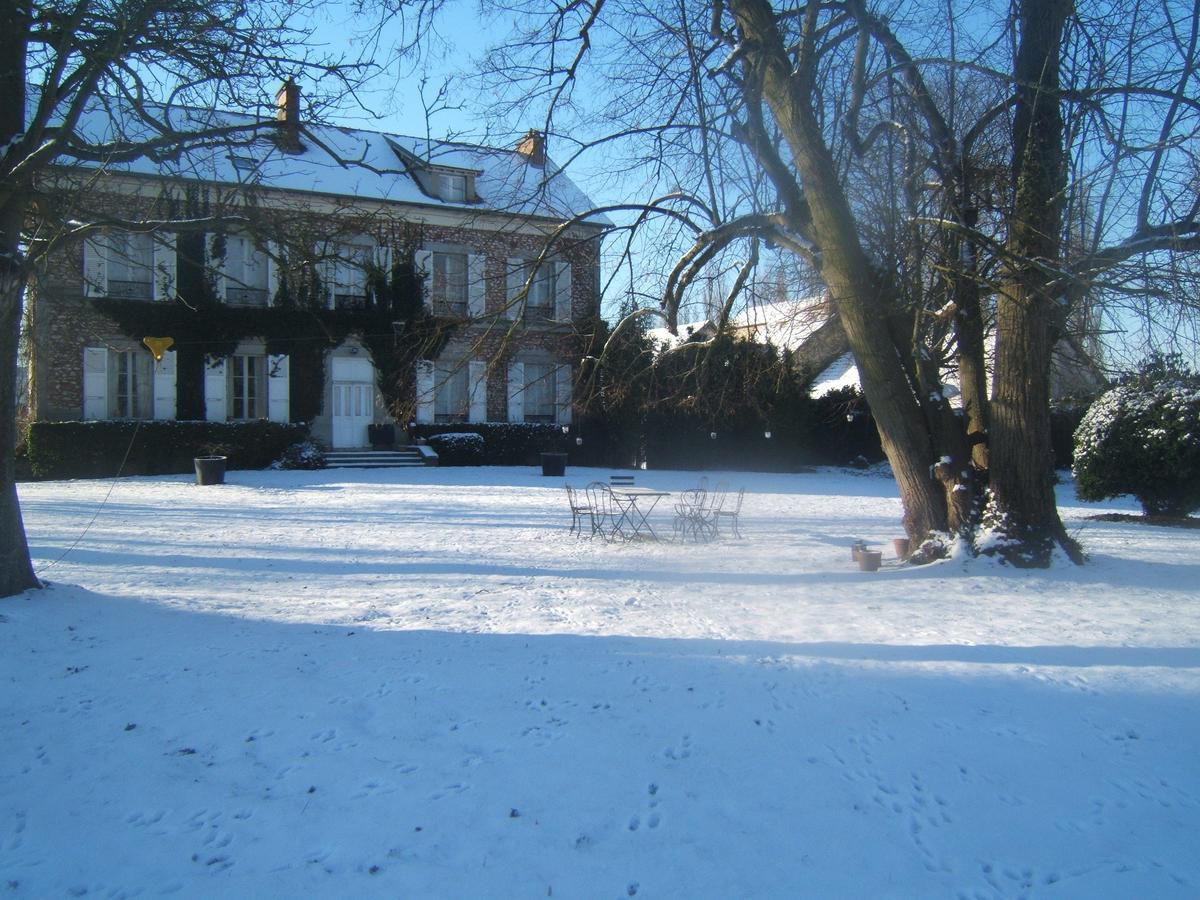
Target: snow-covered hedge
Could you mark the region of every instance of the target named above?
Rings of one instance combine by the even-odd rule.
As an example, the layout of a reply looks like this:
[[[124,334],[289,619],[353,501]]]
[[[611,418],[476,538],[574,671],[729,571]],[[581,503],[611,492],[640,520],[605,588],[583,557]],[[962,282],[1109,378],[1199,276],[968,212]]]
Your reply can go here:
[[[427,442],[438,453],[439,466],[473,466],[482,465],[484,457],[484,438],[477,433],[447,432],[431,436]]]
[[[562,452],[568,449],[567,436],[563,433],[561,425],[549,423],[457,423],[444,425],[416,424],[409,428],[411,438],[423,438],[439,452],[440,465],[536,465],[540,452]],[[481,438],[480,458],[462,463],[448,463],[441,456],[442,452],[434,440],[449,434],[471,434]],[[572,425],[572,439],[577,432]]]
[[[228,457],[227,469],[262,469],[278,459],[285,448],[308,438],[308,425],[299,423],[285,424],[260,420],[249,422],[225,423],[201,421],[158,420],[144,421],[35,422],[30,425],[27,435],[27,453],[32,473],[36,478],[51,479],[106,477],[121,475],[186,473],[193,470],[193,459],[198,455],[224,455]]]
[[[1101,500],[1127,493],[1138,498],[1146,514],[1181,516],[1200,508],[1200,376],[1176,370],[1159,369],[1106,392],[1091,406],[1075,433],[1074,471],[1078,495],[1085,500]]]

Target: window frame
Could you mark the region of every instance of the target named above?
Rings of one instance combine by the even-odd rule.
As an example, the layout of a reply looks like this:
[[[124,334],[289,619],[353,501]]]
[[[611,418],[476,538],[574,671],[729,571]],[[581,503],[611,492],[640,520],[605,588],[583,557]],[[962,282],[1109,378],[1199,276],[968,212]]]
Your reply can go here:
[[[432,250],[430,260],[430,304],[434,315],[450,317],[468,318],[470,309],[470,254],[465,251],[452,251]],[[455,283],[455,273],[447,272],[447,266],[452,260],[461,262],[461,282]],[[454,299],[450,296],[452,292],[461,295],[461,299]]]
[[[552,362],[525,361],[523,365],[524,385],[523,422],[552,423],[557,422],[556,364]],[[531,377],[531,369],[545,371],[540,377]],[[540,412],[533,411],[536,401],[542,410],[549,410]]]
[[[227,421],[252,421],[268,418],[267,356],[262,353],[236,353],[229,356],[227,362],[226,415]],[[239,408],[242,414],[238,416]]]
[[[466,422],[470,421],[470,381],[467,363],[460,361],[449,361],[435,360],[434,365],[434,422],[440,424]],[[454,409],[443,409],[451,398],[459,401]],[[452,387],[452,391],[447,391],[447,387]]]
[[[154,235],[150,232],[133,232],[121,229],[110,229],[104,235],[104,249],[106,264],[106,278],[105,295],[114,298],[140,300],[154,300]],[[124,285],[122,289],[114,290],[113,284]],[[135,241],[145,246],[131,247]],[[137,274],[144,274],[144,278],[133,278]],[[116,246],[117,242],[122,243],[121,247]],[[127,277],[114,277],[121,274]]]

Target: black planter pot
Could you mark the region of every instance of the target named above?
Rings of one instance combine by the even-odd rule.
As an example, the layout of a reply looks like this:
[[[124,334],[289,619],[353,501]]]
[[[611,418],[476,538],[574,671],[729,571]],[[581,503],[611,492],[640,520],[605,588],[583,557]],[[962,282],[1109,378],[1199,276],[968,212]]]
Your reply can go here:
[[[541,454],[542,476],[564,476],[567,462],[567,453],[545,452]]]
[[[210,456],[208,457],[194,457],[196,480],[197,485],[210,485],[223,484],[226,468],[227,456]]]
[[[368,436],[369,441],[373,449],[380,450],[391,450],[395,445],[395,426],[391,424],[372,424],[367,426]]]

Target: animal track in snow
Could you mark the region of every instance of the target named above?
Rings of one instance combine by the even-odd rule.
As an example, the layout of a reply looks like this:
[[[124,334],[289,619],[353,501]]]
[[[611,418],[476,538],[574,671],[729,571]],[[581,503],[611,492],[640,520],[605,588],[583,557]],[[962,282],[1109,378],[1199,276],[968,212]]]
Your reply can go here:
[[[663,752],[665,757],[669,759],[678,761],[690,757],[691,753],[691,740],[690,735],[684,733],[678,745],[668,746]]]

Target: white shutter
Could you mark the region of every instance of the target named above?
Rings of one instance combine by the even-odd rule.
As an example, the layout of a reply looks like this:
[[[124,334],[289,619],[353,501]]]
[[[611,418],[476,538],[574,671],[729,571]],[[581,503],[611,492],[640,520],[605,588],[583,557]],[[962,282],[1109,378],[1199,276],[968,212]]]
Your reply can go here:
[[[107,292],[107,269],[108,245],[105,234],[101,232],[94,232],[85,239],[83,245],[83,281],[84,295],[92,297],[105,296]]]
[[[171,231],[154,235],[153,253],[153,300],[158,301],[172,301],[176,294],[177,250],[177,235]]]
[[[208,237],[207,248],[209,267],[215,290],[217,299],[224,303],[226,296],[226,266],[230,249],[231,239],[225,239],[225,255],[221,257],[217,256],[218,235],[211,233]]]
[[[177,414],[176,399],[177,367],[176,351],[168,350],[163,354],[163,358],[155,364],[153,375],[153,419],[168,420],[175,419]]]
[[[279,289],[279,264],[275,257],[279,252],[278,245],[273,241],[268,241],[266,245],[267,289],[267,306],[274,306]]]
[[[517,298],[524,286],[526,273],[526,260],[518,258],[508,258],[506,262],[506,300],[505,317],[510,318],[517,318],[521,311],[517,303]]]
[[[555,374],[556,408],[556,422],[563,425],[572,423],[572,376],[571,367],[566,364],[556,367]]]
[[[417,250],[414,255],[414,267],[416,276],[421,279],[423,303],[426,309],[431,309],[432,302],[433,252],[428,250]]]
[[[469,415],[468,422],[475,423],[487,421],[487,365],[484,361],[471,360],[468,365]]]
[[[554,263],[555,273],[554,283],[555,293],[555,317],[557,321],[568,322],[572,320],[572,292],[571,267],[569,262],[559,261]]]
[[[103,347],[86,347],[84,351],[83,364],[83,420],[108,419],[108,350]]]
[[[205,418],[209,421],[227,421],[226,386],[226,378],[227,360],[223,358],[214,358],[207,355],[205,363],[204,389],[205,409]]]
[[[434,422],[434,362],[426,360],[421,360],[416,363],[416,421],[420,424],[428,424]]]
[[[482,254],[469,254],[467,258],[468,293],[468,314],[472,317],[481,317],[485,314],[486,300],[486,291],[485,270],[486,256]]]
[[[290,361],[288,355],[268,355],[267,360],[267,381],[268,415],[269,421],[286,423],[290,421],[289,394],[289,371]]]
[[[508,382],[507,386],[508,398],[508,422],[524,422],[524,405],[525,383],[524,364],[519,362],[510,364],[508,371]]]

